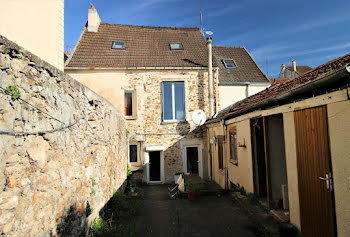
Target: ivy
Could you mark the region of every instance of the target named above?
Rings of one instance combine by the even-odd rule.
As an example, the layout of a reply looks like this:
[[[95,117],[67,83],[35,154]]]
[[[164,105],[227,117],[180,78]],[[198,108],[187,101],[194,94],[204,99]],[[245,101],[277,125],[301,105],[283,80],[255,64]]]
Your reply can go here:
[[[19,99],[21,96],[21,95],[16,85],[11,85],[5,88],[5,93],[11,96],[12,99],[15,100]]]

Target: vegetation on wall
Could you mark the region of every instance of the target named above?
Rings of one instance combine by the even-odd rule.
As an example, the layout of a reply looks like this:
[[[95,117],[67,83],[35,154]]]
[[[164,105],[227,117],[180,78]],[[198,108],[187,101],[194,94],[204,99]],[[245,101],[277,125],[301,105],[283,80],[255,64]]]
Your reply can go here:
[[[11,85],[5,88],[5,93],[11,96],[12,99],[15,100],[19,99],[21,96],[20,92],[19,91],[19,90],[16,85]]]

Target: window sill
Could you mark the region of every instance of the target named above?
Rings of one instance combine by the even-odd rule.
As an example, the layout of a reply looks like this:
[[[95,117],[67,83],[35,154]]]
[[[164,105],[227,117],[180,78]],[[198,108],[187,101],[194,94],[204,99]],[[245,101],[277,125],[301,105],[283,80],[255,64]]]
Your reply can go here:
[[[125,116],[123,117],[127,120],[135,120],[138,118],[135,116]]]
[[[229,162],[234,165],[237,166],[238,166],[238,161],[234,161],[230,160]]]
[[[163,121],[162,120],[161,125],[174,124],[176,124],[187,121],[185,120],[170,120],[168,121]]]

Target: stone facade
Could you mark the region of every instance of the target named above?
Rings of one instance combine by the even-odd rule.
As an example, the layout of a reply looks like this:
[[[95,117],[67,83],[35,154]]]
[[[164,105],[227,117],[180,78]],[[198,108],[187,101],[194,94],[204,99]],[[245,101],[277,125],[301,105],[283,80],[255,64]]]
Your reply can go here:
[[[7,236],[77,236],[81,233],[86,231],[92,220],[109,199],[122,185],[126,178],[127,157],[126,140],[126,126],[125,119],[110,103],[67,75],[11,42],[0,36],[0,85],[2,89],[15,84],[21,93],[21,100],[14,100],[1,89],[0,98],[0,166],[0,233]],[[92,214],[87,217],[86,210],[87,201],[91,207]],[[12,131],[19,132],[34,132],[30,135],[17,134],[13,136]],[[4,130],[11,133],[4,135]],[[71,124],[70,128],[62,127]],[[40,130],[41,134],[34,134]]]
[[[197,139],[201,140],[203,134],[203,130],[196,127],[192,120],[192,112],[199,109],[203,110],[208,117],[209,115],[209,105],[208,72],[206,68],[200,69],[159,69],[147,70],[143,69],[137,70],[81,70],[67,69],[66,72],[83,84],[102,96],[108,100],[120,110],[124,110],[124,91],[134,91],[136,100],[135,104],[137,108],[135,117],[131,119],[127,119],[127,128],[130,132],[129,137],[129,144],[138,144],[140,147],[139,162],[131,165],[132,170],[142,170],[134,174],[147,182],[147,153],[146,148],[149,146],[162,146],[164,157],[164,178],[161,182],[173,182],[173,174],[183,171],[183,148],[184,140]],[[185,106],[186,120],[177,122],[170,123],[162,121],[162,81],[183,81],[185,86]],[[214,108],[217,108],[219,103],[217,85],[217,74],[214,69],[214,97],[215,103]],[[207,169],[203,168],[203,178],[207,178]],[[202,159],[203,161],[202,167],[206,167],[206,159]],[[204,148],[201,154],[205,154]]]

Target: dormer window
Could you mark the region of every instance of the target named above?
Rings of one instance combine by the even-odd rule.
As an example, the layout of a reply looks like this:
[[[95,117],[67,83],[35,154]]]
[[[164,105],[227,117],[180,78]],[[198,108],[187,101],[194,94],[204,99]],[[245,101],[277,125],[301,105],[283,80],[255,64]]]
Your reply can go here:
[[[126,43],[122,41],[113,41],[112,45],[112,49],[125,49],[126,45]]]
[[[183,46],[182,43],[170,43],[169,46],[170,46],[170,50],[183,50]]]
[[[225,68],[230,69],[232,69],[237,68],[236,64],[233,59],[224,59],[222,60],[225,67]]]

